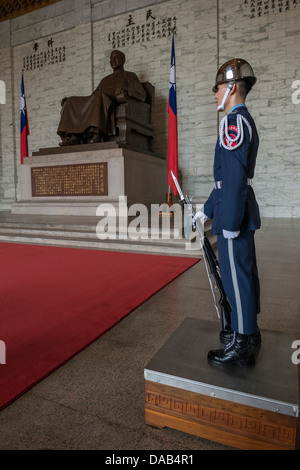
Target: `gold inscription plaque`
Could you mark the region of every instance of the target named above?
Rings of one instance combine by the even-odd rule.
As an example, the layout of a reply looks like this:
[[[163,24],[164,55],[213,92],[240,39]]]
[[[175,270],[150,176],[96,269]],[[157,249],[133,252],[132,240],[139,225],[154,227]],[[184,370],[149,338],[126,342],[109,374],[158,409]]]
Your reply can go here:
[[[104,196],[108,195],[108,186],[107,161],[100,163],[94,163],[67,165],[40,167],[31,167],[32,197],[70,196]]]

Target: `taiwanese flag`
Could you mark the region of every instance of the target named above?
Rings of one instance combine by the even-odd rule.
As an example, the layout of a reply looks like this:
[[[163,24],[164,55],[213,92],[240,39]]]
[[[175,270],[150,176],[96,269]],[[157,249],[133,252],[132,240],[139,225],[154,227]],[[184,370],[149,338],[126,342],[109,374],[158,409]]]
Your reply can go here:
[[[20,122],[20,146],[21,160],[21,164],[23,164],[23,161],[24,157],[28,157],[28,142],[27,137],[29,134],[29,128],[27,114],[26,103],[25,94],[24,81],[23,74],[22,72],[21,93],[21,99]]]
[[[172,170],[178,180],[178,146],[177,123],[177,110],[176,89],[175,66],[175,54],[174,37],[174,33],[172,36],[171,68],[170,73],[169,97],[168,104],[168,112],[169,116],[168,127],[168,183],[173,192],[175,196],[179,194],[175,186],[171,173]]]

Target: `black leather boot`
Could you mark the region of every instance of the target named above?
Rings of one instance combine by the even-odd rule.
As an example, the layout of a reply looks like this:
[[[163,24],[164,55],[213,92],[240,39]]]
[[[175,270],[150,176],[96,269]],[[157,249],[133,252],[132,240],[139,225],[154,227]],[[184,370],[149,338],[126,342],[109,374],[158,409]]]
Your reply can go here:
[[[211,363],[221,365],[230,365],[237,364],[244,367],[251,366],[255,366],[255,357],[252,350],[251,346],[249,343],[249,335],[246,335],[234,332],[232,341],[223,349],[209,351],[208,356],[208,361]]]
[[[226,344],[232,341],[234,332],[230,329],[223,329],[220,333],[219,337],[222,343]],[[258,326],[256,326],[256,330],[255,333],[249,335],[249,344],[255,346],[253,345],[257,345],[261,344],[261,334]]]

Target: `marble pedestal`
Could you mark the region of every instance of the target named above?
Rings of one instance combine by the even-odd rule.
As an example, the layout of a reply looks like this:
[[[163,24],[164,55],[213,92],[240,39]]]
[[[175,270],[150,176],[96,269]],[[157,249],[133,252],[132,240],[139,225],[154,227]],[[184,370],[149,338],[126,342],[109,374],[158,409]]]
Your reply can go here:
[[[96,215],[97,206],[102,203],[109,203],[118,206],[120,198],[126,197],[128,206],[137,203],[143,204],[149,207],[152,204],[162,204],[165,200],[165,196],[167,188],[167,161],[157,156],[118,147],[115,143],[62,148],[43,149],[43,151],[26,158],[19,169],[19,201],[12,206],[11,213],[16,214],[57,215],[83,215],[90,216]],[[56,196],[45,196],[35,195],[32,186],[32,169],[42,168],[79,165],[88,163],[105,163],[107,167],[107,186],[105,195],[98,195],[74,196],[70,195]]]

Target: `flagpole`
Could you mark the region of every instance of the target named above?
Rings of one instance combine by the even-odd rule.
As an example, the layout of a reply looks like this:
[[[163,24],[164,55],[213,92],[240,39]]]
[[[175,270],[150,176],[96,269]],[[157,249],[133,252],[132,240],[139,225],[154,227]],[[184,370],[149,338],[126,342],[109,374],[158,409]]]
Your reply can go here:
[[[172,194],[171,189],[169,184],[168,188],[168,192],[166,194],[166,205],[170,208],[172,205],[173,204],[172,199]]]
[[[172,192],[177,196],[177,190],[174,186],[173,181],[171,177],[171,170],[178,178],[178,157],[177,114],[176,85],[175,62],[175,47],[174,38],[175,28],[171,28],[172,38],[171,64],[170,73],[169,91],[168,110],[169,117],[168,128],[168,191],[166,195],[166,203],[168,207],[172,207]]]
[[[21,83],[21,95],[20,118],[20,150],[21,164],[23,164],[25,156],[26,157],[28,157],[28,141],[29,129],[27,112],[25,92],[24,77],[23,73],[24,71],[22,68]]]

